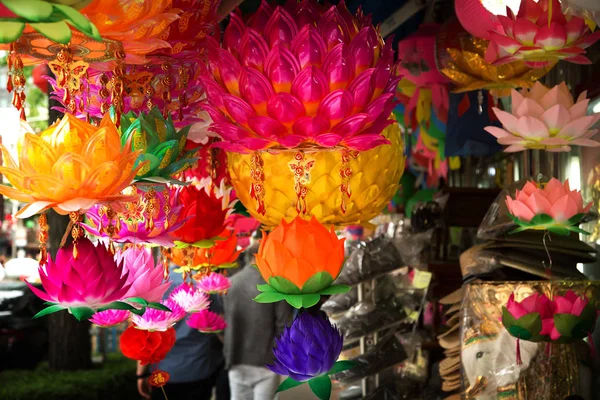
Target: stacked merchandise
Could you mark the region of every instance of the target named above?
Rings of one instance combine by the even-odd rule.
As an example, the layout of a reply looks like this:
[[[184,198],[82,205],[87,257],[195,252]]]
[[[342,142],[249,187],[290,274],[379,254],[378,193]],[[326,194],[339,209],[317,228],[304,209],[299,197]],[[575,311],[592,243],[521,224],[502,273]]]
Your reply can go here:
[[[450,393],[455,393],[445,398],[453,400],[460,398],[456,393],[460,386],[460,310],[463,294],[462,288],[452,293],[441,299],[440,302],[446,309],[444,313],[445,321],[445,325],[448,329],[442,334],[438,335],[438,343],[444,350],[444,354],[445,358],[440,362],[439,371],[443,380],[442,387],[442,391]]]

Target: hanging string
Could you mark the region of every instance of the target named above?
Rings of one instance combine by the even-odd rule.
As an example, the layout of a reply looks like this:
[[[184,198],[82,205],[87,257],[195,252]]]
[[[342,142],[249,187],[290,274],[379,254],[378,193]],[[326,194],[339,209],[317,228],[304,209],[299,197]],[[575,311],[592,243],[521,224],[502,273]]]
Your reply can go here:
[[[551,277],[551,268],[553,263],[546,241],[547,238],[550,242],[552,240],[551,239],[550,232],[546,230],[543,236],[543,245],[547,255],[549,263],[547,267],[545,261],[542,261],[543,266],[544,266],[547,277],[549,280]]]
[[[520,342],[520,337],[517,338],[516,351],[516,364],[520,366],[520,365],[524,364],[523,363],[521,355]]]

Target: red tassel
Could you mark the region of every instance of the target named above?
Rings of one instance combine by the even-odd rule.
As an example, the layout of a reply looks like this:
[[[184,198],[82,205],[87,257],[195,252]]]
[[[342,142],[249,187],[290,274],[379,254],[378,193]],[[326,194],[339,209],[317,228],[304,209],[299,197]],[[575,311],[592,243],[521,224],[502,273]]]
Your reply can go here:
[[[465,94],[459,105],[458,110],[458,114],[460,118],[462,116],[469,110],[470,106],[470,100],[468,94]]]
[[[587,336],[593,359],[596,360],[598,356],[597,353],[592,335],[590,334],[592,333],[588,333],[588,336]]]
[[[548,358],[550,358],[551,354],[551,344],[549,341],[547,344],[546,342],[545,353]]]
[[[521,356],[520,347],[520,338],[517,339],[516,354],[516,362],[518,366],[522,365],[523,364]]]

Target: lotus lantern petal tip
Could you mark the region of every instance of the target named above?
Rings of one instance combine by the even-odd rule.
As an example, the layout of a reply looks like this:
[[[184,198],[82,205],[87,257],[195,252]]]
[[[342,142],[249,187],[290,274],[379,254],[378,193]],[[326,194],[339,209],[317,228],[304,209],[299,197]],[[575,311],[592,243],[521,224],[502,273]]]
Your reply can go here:
[[[225,329],[227,325],[224,319],[218,314],[213,312],[206,309],[199,312],[194,313],[188,318],[187,323],[190,327],[199,331],[203,333],[217,333],[221,332]]]

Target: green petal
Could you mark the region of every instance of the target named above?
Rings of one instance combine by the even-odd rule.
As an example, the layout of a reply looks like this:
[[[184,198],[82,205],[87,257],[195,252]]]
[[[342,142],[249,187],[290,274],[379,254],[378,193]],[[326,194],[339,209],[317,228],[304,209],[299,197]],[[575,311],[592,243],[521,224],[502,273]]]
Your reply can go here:
[[[328,375],[332,375],[346,370],[350,369],[356,365],[356,361],[346,360],[342,360],[336,362],[328,373]]]
[[[303,306],[303,299],[302,295],[286,295],[285,299],[291,306],[297,309],[301,309]]]
[[[130,310],[135,308],[131,305],[124,302],[118,301],[116,301],[109,304],[98,309],[99,311],[103,311],[111,309],[116,310]]]
[[[281,293],[275,292],[265,292],[260,294],[254,298],[254,301],[260,303],[272,303],[281,301],[285,299],[286,295]]]
[[[261,285],[257,285],[257,290],[258,288],[259,292],[278,292],[268,284],[259,284]]]
[[[269,278],[269,284],[276,290],[281,293],[290,294],[300,294],[302,290],[290,281],[283,277],[279,276],[273,276]]]
[[[55,14],[59,13],[63,14],[65,20],[71,24],[79,31],[89,36],[91,36],[94,32],[92,29],[92,23],[83,15],[78,11],[71,7],[60,4],[54,4],[54,8]],[[99,36],[95,39],[101,39]]]
[[[40,22],[49,21],[54,10],[53,5],[45,1],[35,0],[2,0],[2,4],[12,12],[17,15],[30,22]]]
[[[550,216],[546,214],[538,214],[533,217],[530,222],[531,225],[546,225],[553,224],[555,223],[554,219]]]
[[[331,381],[328,375],[322,375],[312,379],[308,381],[309,386],[315,395],[321,400],[330,400],[332,386]]]
[[[569,236],[570,234],[570,229],[567,228],[563,226],[548,226],[547,229],[550,232],[558,235],[565,236]]]
[[[311,276],[304,284],[301,290],[302,293],[307,294],[319,293],[320,292],[331,285],[333,282],[333,278],[329,273],[325,271],[321,271]]]
[[[71,39],[72,33],[70,28],[66,22],[62,21],[46,23],[30,23],[29,25],[35,30],[44,36],[51,40],[61,44],[68,44]]]
[[[33,319],[39,318],[49,314],[57,312],[66,309],[66,307],[56,304],[50,306],[43,309],[33,316]]]
[[[583,213],[579,213],[570,218],[565,224],[566,225],[578,225],[585,216],[587,214]]]
[[[201,240],[196,242],[192,244],[192,246],[200,248],[210,248],[214,246],[215,244],[215,240],[213,239],[207,239],[205,240]]]
[[[73,308],[69,308],[69,310],[74,317],[79,321],[86,320],[90,318],[95,314],[95,310],[91,308],[87,307],[75,307]]]
[[[140,304],[146,306],[148,305],[148,302],[144,299],[140,297],[131,297],[133,298],[129,298],[125,299],[126,301],[135,303]]]
[[[307,309],[314,306],[315,305],[320,301],[320,295],[318,294],[303,294],[302,297],[302,307]]]
[[[174,175],[187,168],[191,166],[197,159],[193,159],[187,158],[189,159],[183,159],[178,161],[171,164],[167,167],[162,170],[161,173],[162,176],[169,176]]]
[[[8,21],[0,21],[0,43],[6,44],[11,43],[17,40],[21,35],[26,25],[24,22]]]
[[[146,153],[142,154],[136,159],[135,166],[136,168],[140,164],[147,161],[148,162],[147,166],[142,167],[138,172],[137,176],[140,177],[149,176],[153,175],[154,171],[157,169],[160,164],[160,160],[152,154]]]
[[[148,308],[151,308],[163,311],[171,312],[172,310],[168,307],[158,302],[149,302],[148,304]]]
[[[295,387],[303,384],[303,382],[298,382],[291,378],[287,378],[280,384],[276,391],[276,393],[288,390]]]

